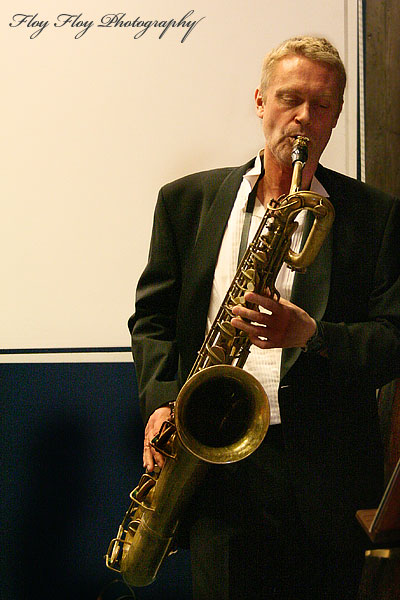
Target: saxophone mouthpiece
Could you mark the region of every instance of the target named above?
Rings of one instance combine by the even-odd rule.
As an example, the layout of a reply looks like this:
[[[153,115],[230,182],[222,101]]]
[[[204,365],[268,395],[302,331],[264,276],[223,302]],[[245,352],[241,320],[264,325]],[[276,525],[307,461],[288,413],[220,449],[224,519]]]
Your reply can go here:
[[[296,137],[292,151],[291,156],[293,166],[299,160],[304,166],[307,161],[308,157],[308,148],[309,138],[300,135]]]

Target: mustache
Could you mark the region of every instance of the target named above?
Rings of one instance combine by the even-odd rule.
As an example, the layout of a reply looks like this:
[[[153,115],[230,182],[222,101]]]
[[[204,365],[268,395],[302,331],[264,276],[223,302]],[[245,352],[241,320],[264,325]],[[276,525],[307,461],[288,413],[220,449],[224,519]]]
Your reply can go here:
[[[304,136],[309,137],[309,135],[307,135],[307,132],[299,130],[285,130],[282,137],[284,138],[291,137],[289,138],[294,138],[298,136]]]

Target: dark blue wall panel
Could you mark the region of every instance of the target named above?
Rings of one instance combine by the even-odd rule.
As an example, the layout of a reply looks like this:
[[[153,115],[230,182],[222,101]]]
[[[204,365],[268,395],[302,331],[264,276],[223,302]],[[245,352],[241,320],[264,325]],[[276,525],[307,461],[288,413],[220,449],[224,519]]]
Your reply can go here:
[[[0,364],[0,389],[2,420],[2,550],[1,595],[3,600],[30,600],[37,597],[43,600],[96,600],[103,591],[103,600],[115,600],[122,595],[122,586],[110,582],[121,577],[106,569],[103,556],[129,504],[129,492],[137,483],[142,471],[141,463],[143,428],[138,407],[134,368],[132,363],[48,363],[44,364]],[[186,600],[190,598],[190,563],[188,553],[180,552],[166,562],[156,584],[134,591],[136,600]]]

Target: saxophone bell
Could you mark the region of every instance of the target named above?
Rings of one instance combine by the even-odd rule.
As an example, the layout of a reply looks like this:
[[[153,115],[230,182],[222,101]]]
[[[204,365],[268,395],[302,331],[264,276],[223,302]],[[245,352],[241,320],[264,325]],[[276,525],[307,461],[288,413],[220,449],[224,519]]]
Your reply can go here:
[[[250,455],[263,441],[269,425],[269,405],[267,396],[259,381],[242,369],[249,354],[251,343],[248,336],[231,325],[233,307],[239,303],[246,304],[244,297],[248,290],[263,294],[268,289],[280,298],[274,284],[284,261],[294,270],[304,270],[316,257],[334,219],[334,209],[327,199],[309,191],[301,191],[302,170],[307,159],[308,139],[300,136],[295,141],[293,152],[293,171],[290,193],[269,205],[255,236],[244,255],[186,382],[182,388],[174,405],[173,417],[162,430],[157,447],[167,457],[160,474],[145,473],[131,494],[132,502],[119,528],[117,536],[110,544],[106,557],[106,566],[121,573],[126,583],[131,586],[144,586],[153,582],[164,559],[171,551],[181,514],[203,477],[208,463],[223,464],[238,461]],[[295,218],[303,209],[314,213],[314,223],[302,251],[296,254],[290,247],[291,239],[296,227]]]
[[[165,557],[172,552],[174,537],[183,508],[190,499],[205,474],[207,464],[225,464],[238,461],[250,455],[262,443],[269,425],[269,406],[266,394],[260,383],[250,374],[237,367],[226,365],[216,365],[199,372],[188,380],[182,388],[175,403],[174,412],[174,425],[168,421],[169,439],[164,442],[168,448],[156,447],[169,457],[158,477],[146,473],[131,494],[132,503],[119,529],[117,537],[111,543],[105,560],[108,567],[121,573],[125,582],[131,587],[144,587],[153,582]]]
[[[175,421],[177,432],[184,447],[197,458],[210,464],[226,464],[242,460],[254,452],[264,439],[269,425],[269,403],[264,389],[255,377],[237,366],[224,365],[215,365],[199,371],[188,380],[179,393],[175,407]]]

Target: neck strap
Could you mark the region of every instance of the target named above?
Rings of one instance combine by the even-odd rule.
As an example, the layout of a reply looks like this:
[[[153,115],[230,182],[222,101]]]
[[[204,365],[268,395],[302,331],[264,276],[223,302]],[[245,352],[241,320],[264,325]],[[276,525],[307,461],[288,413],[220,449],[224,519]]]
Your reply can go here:
[[[241,237],[238,259],[238,266],[242,259],[245,252],[247,248],[252,215],[254,210],[255,202],[257,195],[257,191],[259,183],[263,176],[265,172],[264,167],[264,162],[261,156],[261,172],[255,184],[248,197],[244,222]]]

